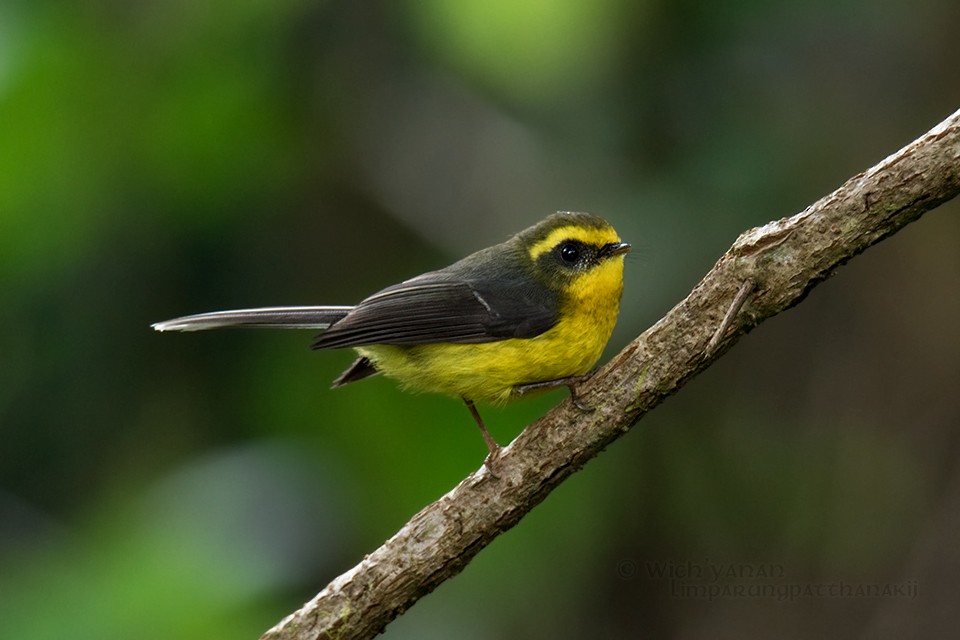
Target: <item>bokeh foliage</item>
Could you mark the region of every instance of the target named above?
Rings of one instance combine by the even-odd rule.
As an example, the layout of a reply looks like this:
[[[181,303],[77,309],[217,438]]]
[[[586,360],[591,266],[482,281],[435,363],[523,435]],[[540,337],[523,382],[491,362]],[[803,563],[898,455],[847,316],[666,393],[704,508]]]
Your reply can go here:
[[[464,408],[450,399],[407,395],[380,378],[332,392],[327,384],[351,359],[347,353],[311,353],[304,333],[154,334],[149,323],[185,313],[241,306],[354,302],[374,290],[489,245],[561,208],[605,215],[634,246],[614,352],[677,301],[743,228],[794,212],[927,129],[960,105],[959,8],[952,0],[810,3],[605,1],[237,2],[11,1],[0,5],[0,632],[2,638],[255,638],[479,465],[485,451]],[[957,330],[960,225],[953,202],[852,263],[795,310],[766,324],[567,484],[464,571],[387,629],[389,637],[848,637],[853,634],[938,635],[960,623],[950,605],[960,560],[949,542],[957,533],[960,334]],[[785,603],[763,598],[706,600],[677,597],[669,581],[652,577],[650,563],[783,565],[788,582],[919,582],[923,598],[814,598]],[[496,437],[505,442],[562,396],[557,394],[484,413]]]

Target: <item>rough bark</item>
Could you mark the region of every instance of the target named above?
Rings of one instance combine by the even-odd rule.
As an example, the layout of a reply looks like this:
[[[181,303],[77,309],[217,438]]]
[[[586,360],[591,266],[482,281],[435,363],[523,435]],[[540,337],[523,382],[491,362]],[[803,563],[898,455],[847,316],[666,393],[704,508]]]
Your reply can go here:
[[[423,509],[389,540],[263,636],[262,640],[301,640],[325,638],[369,638],[439,584],[460,572],[481,549],[515,524],[559,484],[635,424],[647,412],[714,361],[757,324],[800,302],[809,291],[839,266],[960,192],[960,114],[959,110],[928,133],[797,214],[744,232],[692,292],[581,387],[578,394],[597,409],[585,413],[566,401],[524,430],[501,454],[494,477],[482,466],[439,500]]]

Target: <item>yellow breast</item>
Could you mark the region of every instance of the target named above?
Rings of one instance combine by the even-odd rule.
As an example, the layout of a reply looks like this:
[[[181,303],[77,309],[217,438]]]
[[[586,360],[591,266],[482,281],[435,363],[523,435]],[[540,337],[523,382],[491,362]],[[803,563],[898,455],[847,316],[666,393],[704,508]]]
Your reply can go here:
[[[560,321],[547,331],[531,339],[513,339],[477,344],[433,344],[408,347],[376,345],[357,348],[358,352],[369,359],[383,373],[410,390],[440,393],[478,401],[501,403],[511,399],[517,386],[586,374],[599,359],[616,323],[622,290],[623,256],[616,256],[574,280],[566,291],[560,309]]]

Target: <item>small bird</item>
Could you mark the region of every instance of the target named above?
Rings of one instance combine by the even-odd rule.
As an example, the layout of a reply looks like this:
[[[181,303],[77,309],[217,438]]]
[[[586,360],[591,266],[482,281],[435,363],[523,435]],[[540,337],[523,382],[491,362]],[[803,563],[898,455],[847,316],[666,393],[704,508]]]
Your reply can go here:
[[[335,388],[380,373],[397,380],[404,389],[450,395],[463,399],[480,429],[489,450],[488,466],[501,449],[486,429],[474,402],[501,404],[534,391],[567,386],[579,407],[575,386],[596,364],[616,324],[623,284],[623,258],[632,246],[622,241],[610,223],[592,214],[560,211],[502,243],[474,253],[445,268],[423,274],[384,289],[351,306],[313,306],[273,307],[201,313],[152,324],[156,331],[192,331],[232,327],[324,330],[313,341],[312,349],[353,347],[360,357],[332,383]]]

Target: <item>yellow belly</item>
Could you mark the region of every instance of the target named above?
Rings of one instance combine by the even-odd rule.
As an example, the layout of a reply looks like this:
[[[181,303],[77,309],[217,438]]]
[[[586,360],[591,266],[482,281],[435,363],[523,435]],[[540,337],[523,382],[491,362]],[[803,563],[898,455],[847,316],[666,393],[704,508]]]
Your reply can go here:
[[[599,359],[616,323],[622,286],[622,257],[599,268],[597,273],[586,276],[564,304],[560,322],[544,333],[531,339],[513,339],[477,344],[433,344],[408,347],[379,345],[361,347],[356,350],[368,359],[386,376],[396,379],[405,389],[452,395],[476,401],[502,403],[511,399],[517,386],[586,374]]]

